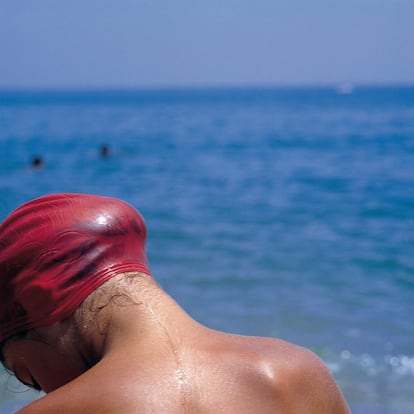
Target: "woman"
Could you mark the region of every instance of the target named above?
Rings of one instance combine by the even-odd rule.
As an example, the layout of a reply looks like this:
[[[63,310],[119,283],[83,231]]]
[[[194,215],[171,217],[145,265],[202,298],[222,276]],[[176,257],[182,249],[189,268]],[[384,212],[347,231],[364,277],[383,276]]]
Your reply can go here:
[[[335,381],[321,361],[309,351],[277,339],[236,336],[211,330],[193,320],[155,281],[151,275],[145,253],[146,227],[140,214],[128,204],[117,199],[83,194],[54,194],[32,200],[13,211],[0,226],[0,338],[2,363],[22,382],[34,388],[45,391],[46,395],[20,410],[18,414],[79,413],[132,413],[250,414],[291,413],[340,414],[349,412]]]

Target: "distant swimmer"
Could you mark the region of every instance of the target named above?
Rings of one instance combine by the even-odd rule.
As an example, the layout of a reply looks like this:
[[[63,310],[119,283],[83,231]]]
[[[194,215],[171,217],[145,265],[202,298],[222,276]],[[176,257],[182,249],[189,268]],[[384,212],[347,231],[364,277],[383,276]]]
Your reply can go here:
[[[280,339],[235,335],[210,329],[194,320],[156,281],[151,272],[146,254],[147,229],[143,217],[134,207],[118,199],[86,194],[51,194],[30,201],[17,208],[0,225],[0,362],[23,383],[46,394],[20,410],[15,414],[54,414],[58,413],[111,414],[153,413],[170,414],[350,414],[346,403],[332,375],[320,359],[310,351]]]
[[[110,150],[108,145],[105,144],[101,146],[100,150],[100,154],[102,158],[106,158],[109,157],[110,153]]]
[[[44,166],[44,162],[42,158],[39,156],[37,156],[33,158],[31,162],[31,166],[35,169],[39,169],[43,167]]]

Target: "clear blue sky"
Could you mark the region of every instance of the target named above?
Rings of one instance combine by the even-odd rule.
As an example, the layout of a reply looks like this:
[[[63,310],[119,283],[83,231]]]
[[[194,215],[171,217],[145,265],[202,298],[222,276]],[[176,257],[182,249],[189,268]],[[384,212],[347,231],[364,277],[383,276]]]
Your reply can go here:
[[[343,82],[378,84],[389,83],[414,83],[414,0],[0,0],[0,88],[93,88],[187,86],[329,84]]]

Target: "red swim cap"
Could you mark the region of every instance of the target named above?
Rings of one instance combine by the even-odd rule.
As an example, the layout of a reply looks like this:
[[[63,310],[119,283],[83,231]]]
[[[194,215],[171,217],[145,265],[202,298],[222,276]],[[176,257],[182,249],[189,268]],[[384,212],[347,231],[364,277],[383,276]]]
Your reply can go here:
[[[0,226],[0,342],[14,335],[33,328],[50,325],[70,316],[89,294],[106,281],[122,272],[137,271],[150,274],[145,251],[146,227],[143,219],[139,212],[125,202],[111,198],[92,195],[76,194],[54,194],[35,199],[21,206],[12,212]]]

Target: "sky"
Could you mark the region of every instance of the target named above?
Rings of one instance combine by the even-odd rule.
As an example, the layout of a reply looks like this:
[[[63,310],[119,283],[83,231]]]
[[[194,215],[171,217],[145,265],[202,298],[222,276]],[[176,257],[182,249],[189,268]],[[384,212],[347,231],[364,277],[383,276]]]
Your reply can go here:
[[[361,84],[414,84],[414,0],[0,0],[0,89],[62,89],[183,87],[328,85],[346,82]]]

